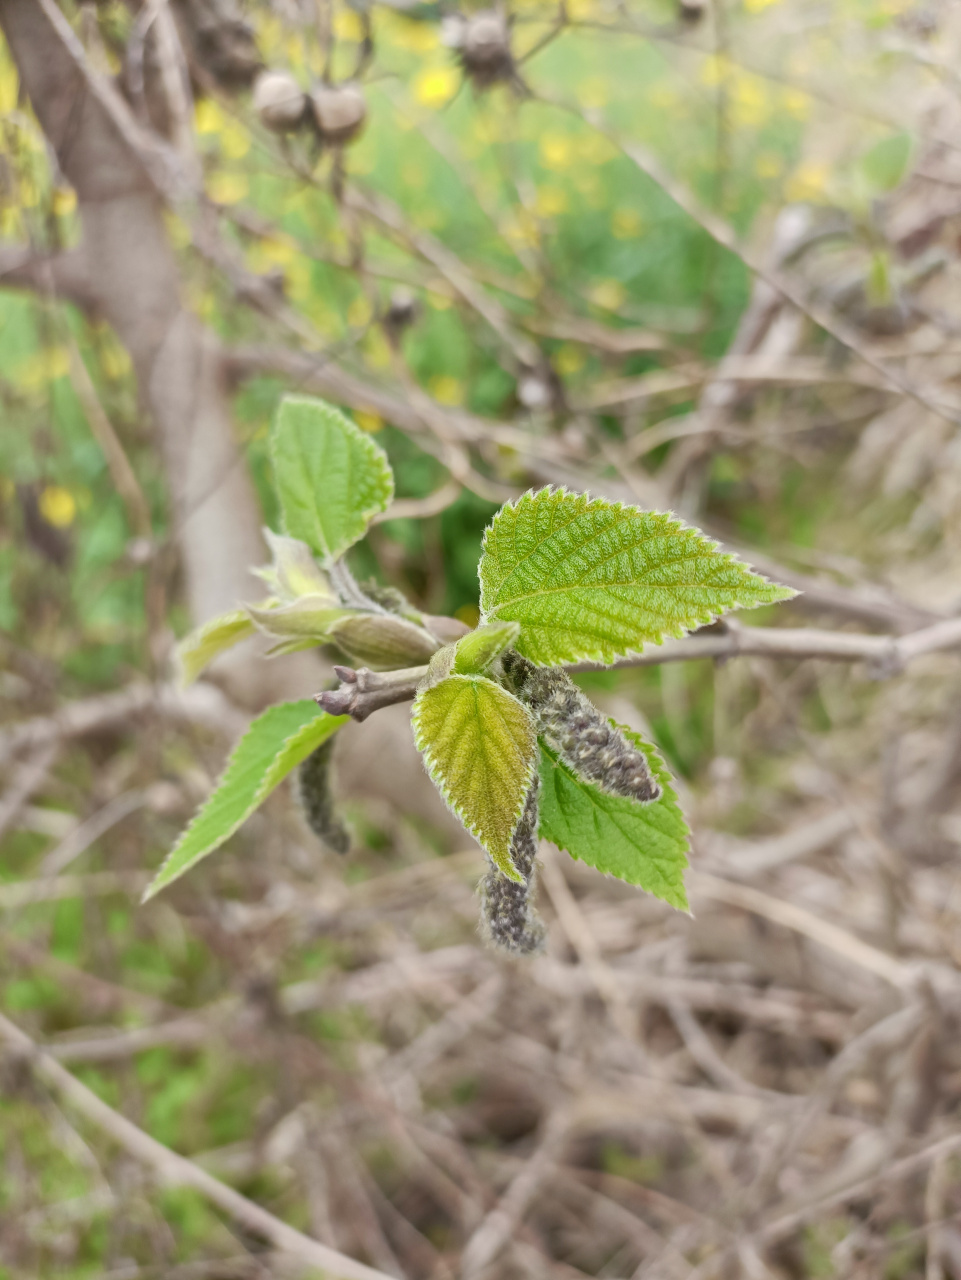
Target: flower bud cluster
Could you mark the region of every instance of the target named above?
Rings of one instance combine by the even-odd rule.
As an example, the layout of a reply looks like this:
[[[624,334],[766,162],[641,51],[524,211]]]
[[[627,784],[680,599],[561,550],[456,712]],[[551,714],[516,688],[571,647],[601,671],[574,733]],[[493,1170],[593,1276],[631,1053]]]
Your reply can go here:
[[[515,651],[509,651],[501,658],[502,672],[509,688],[529,708],[535,719],[538,734],[576,774],[611,794],[642,802],[659,799],[662,790],[652,773],[646,756],[600,713],[561,668],[538,668]]]
[[[519,955],[532,954],[542,948],[546,935],[545,927],[534,911],[532,905],[537,850],[539,777],[535,774],[521,817],[512,839],[510,853],[513,864],[523,877],[523,884],[510,880],[490,862],[490,869],[481,883],[483,929],[489,940],[500,949]]]
[[[301,764],[298,774],[298,791],[306,822],[310,828],[327,847],[340,854],[346,854],[350,849],[350,835],[336,813],[330,782],[334,742],[332,737],[323,743]]]

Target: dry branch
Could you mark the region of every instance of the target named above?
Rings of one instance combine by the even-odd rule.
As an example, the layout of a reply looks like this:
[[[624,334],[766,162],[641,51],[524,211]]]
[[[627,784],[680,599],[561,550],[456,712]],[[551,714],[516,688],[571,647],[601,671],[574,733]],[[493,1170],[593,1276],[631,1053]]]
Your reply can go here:
[[[34,1075],[66,1103],[136,1160],[150,1168],[159,1179],[168,1185],[189,1187],[226,1214],[245,1230],[269,1242],[274,1248],[298,1257],[306,1264],[342,1280],[396,1280],[384,1273],[346,1256],[301,1233],[203,1170],[198,1165],[170,1150],[105,1103],[53,1058],[39,1049],[27,1035],[4,1016],[0,1014],[0,1037],[30,1068]]]

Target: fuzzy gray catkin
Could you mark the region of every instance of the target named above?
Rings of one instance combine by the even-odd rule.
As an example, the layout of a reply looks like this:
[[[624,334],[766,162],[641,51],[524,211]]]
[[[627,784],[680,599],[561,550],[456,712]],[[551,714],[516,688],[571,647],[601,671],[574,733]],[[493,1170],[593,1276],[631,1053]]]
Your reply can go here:
[[[537,668],[515,651],[507,651],[501,659],[503,673],[509,688],[532,711],[539,735],[575,773],[609,793],[641,802],[649,802],[660,798],[661,789],[651,770],[646,756],[600,713],[561,668]]]
[[[298,793],[307,824],[322,842],[337,853],[346,854],[350,848],[350,835],[336,813],[330,782],[330,777],[334,743],[333,738],[329,738],[316,749],[300,766],[298,773]]]
[[[512,954],[528,955],[542,948],[546,935],[545,927],[531,906],[533,893],[537,847],[539,777],[535,774],[521,817],[512,839],[510,851],[512,863],[524,878],[523,884],[509,880],[492,863],[480,886],[482,898],[482,919],[484,930],[491,943]]]

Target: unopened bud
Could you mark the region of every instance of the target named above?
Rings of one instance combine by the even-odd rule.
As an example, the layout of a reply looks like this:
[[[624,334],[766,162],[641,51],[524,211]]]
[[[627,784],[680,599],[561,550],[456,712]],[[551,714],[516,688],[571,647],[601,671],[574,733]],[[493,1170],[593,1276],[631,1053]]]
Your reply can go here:
[[[359,87],[349,82],[338,86],[317,85],[311,93],[312,109],[319,133],[324,142],[333,145],[343,145],[357,137],[363,129],[367,115],[366,99]]]
[[[397,669],[426,663],[439,647],[438,641],[428,632],[414,623],[391,614],[374,614],[354,612],[333,623],[329,630],[329,640],[354,662],[366,665],[375,670]]]
[[[286,133],[296,130],[304,120],[307,107],[307,96],[291,75],[285,72],[267,70],[261,73],[256,80],[253,91],[252,105],[265,127],[277,133]]]

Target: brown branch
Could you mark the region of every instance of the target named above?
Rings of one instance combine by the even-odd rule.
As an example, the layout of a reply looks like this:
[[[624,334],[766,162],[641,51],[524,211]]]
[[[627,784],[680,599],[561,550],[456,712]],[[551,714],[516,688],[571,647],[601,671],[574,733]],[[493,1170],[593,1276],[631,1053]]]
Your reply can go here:
[[[161,1182],[169,1185],[190,1187],[246,1230],[267,1241],[274,1247],[331,1276],[349,1280],[395,1280],[383,1272],[367,1266],[305,1235],[208,1173],[193,1162],[167,1148],[104,1102],[52,1057],[38,1048],[20,1028],[0,1015],[0,1038],[30,1066],[34,1076],[132,1157],[153,1170]]]
[[[728,622],[722,630],[700,633],[647,648],[643,653],[619,659],[609,666],[616,668],[661,665],[672,662],[752,656],[843,661],[866,661],[877,676],[889,676],[900,672],[908,662],[925,654],[961,647],[961,618],[946,620],[897,638],[810,628],[800,629],[747,627]],[[316,694],[317,703],[331,714],[349,715],[360,722],[380,708],[412,699],[428,670],[426,666],[382,673],[336,666],[335,671],[343,683],[339,689]],[[576,673],[608,668],[592,661],[568,665],[567,669]]]

